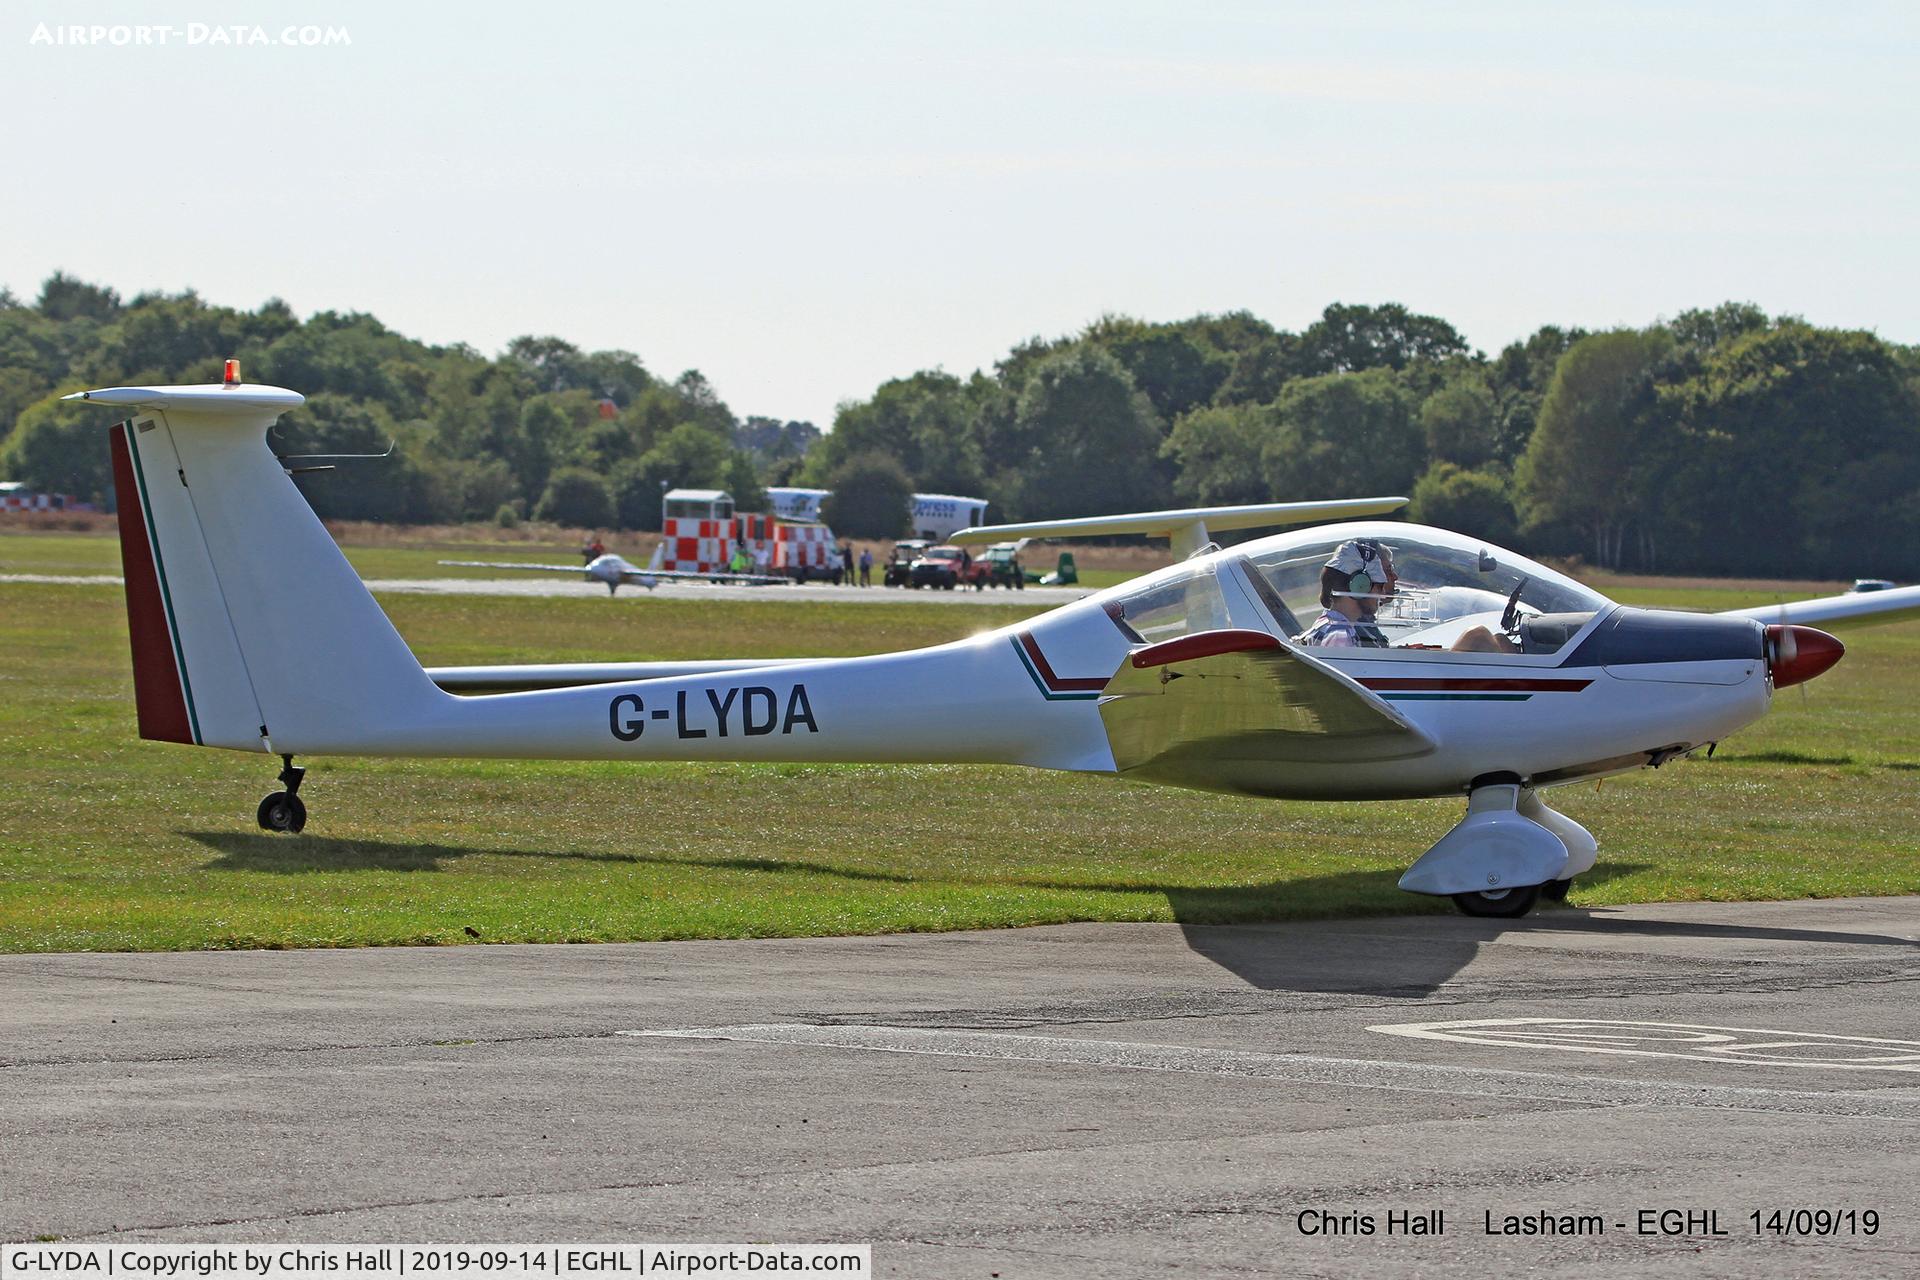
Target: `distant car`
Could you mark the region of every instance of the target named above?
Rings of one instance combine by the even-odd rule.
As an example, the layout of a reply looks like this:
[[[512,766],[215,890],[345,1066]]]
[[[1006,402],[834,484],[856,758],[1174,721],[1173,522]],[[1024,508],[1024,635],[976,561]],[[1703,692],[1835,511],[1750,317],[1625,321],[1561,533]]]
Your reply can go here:
[[[911,565],[930,545],[926,540],[907,539],[896,542],[883,569],[883,585],[890,587],[904,587],[913,585],[911,579]]]
[[[1026,584],[1027,576],[1018,563],[1017,555],[1019,548],[1019,543],[1008,542],[992,545],[979,555],[974,563],[984,568],[984,576],[978,585],[1023,589]],[[1033,575],[1036,581],[1039,575]]]
[[[1848,591],[1849,594],[1874,592],[1894,589],[1896,584],[1890,580],[1880,579],[1868,579],[1862,578],[1855,581]]]
[[[962,584],[981,586],[985,582],[986,566],[958,547],[947,545],[928,547],[911,565],[908,586],[916,588],[924,587],[951,590]]]

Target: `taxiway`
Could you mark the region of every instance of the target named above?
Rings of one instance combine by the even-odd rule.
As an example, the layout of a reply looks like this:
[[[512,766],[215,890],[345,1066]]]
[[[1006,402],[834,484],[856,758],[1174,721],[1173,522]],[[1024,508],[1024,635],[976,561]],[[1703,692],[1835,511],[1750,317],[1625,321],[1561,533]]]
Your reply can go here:
[[[1920,898],[1557,910],[1512,926],[1441,915],[1273,926],[1085,925],[940,935],[619,945],[0,958],[0,1237],[228,1241],[871,1241],[880,1274],[922,1276],[1528,1274],[1772,1275],[1916,1273],[1920,1252]],[[1875,1212],[1878,1229],[1825,1238],[1755,1232],[1749,1214],[1801,1208]],[[1551,1237],[1487,1234],[1487,1221],[1541,1214],[1598,1218],[1602,1232]],[[1643,1231],[1646,1212],[1712,1213],[1724,1233]],[[1439,1210],[1444,1235],[1388,1234],[1388,1214]]]

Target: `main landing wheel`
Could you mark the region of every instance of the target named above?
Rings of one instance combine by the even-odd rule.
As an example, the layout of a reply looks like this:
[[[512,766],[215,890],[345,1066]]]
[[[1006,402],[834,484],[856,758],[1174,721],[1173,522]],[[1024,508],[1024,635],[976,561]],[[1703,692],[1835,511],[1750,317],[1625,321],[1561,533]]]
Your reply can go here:
[[[1534,885],[1504,890],[1453,894],[1452,898],[1457,907],[1466,915],[1485,918],[1517,918],[1525,915],[1535,906],[1542,893],[1542,886]]]
[[[306,769],[294,765],[292,755],[282,754],[283,769],[277,778],[287,789],[270,794],[260,804],[257,811],[257,823],[263,830],[296,835],[302,830],[306,822],[306,808],[297,795]]]
[[[1543,900],[1564,903],[1567,899],[1573,879],[1569,878],[1550,881],[1541,886],[1541,891],[1540,895]]]
[[[297,796],[286,792],[274,792],[262,800],[257,812],[258,825],[267,831],[294,834],[302,830],[306,821],[306,812],[304,804]]]

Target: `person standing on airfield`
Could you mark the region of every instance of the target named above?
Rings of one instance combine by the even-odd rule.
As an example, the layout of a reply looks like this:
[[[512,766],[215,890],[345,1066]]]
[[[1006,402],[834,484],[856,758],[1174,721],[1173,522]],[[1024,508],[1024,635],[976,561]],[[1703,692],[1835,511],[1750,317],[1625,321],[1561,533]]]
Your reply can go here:
[[[859,583],[860,587],[870,587],[873,560],[871,548],[863,548],[859,558],[859,570],[860,574]]]
[[[854,557],[850,542],[842,543],[840,551],[841,566],[844,574],[844,580],[847,585],[854,585]]]

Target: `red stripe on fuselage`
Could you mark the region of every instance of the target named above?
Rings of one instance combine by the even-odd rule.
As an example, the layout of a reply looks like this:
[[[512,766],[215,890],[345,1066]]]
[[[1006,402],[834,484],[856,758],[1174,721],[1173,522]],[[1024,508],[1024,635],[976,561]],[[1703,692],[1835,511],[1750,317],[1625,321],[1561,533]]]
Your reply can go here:
[[[1363,687],[1376,691],[1470,691],[1493,692],[1580,692],[1592,682],[1587,679],[1465,678],[1376,678],[1358,679]]]
[[[1045,686],[1051,691],[1056,692],[1100,690],[1105,688],[1110,677],[1062,678],[1055,674],[1030,632],[1021,632],[1017,638],[1033,663]]]
[[[146,739],[190,744],[194,741],[157,570],[148,537],[144,506],[130,455],[129,423],[111,428],[111,450],[135,686],[135,695],[139,734]]]

